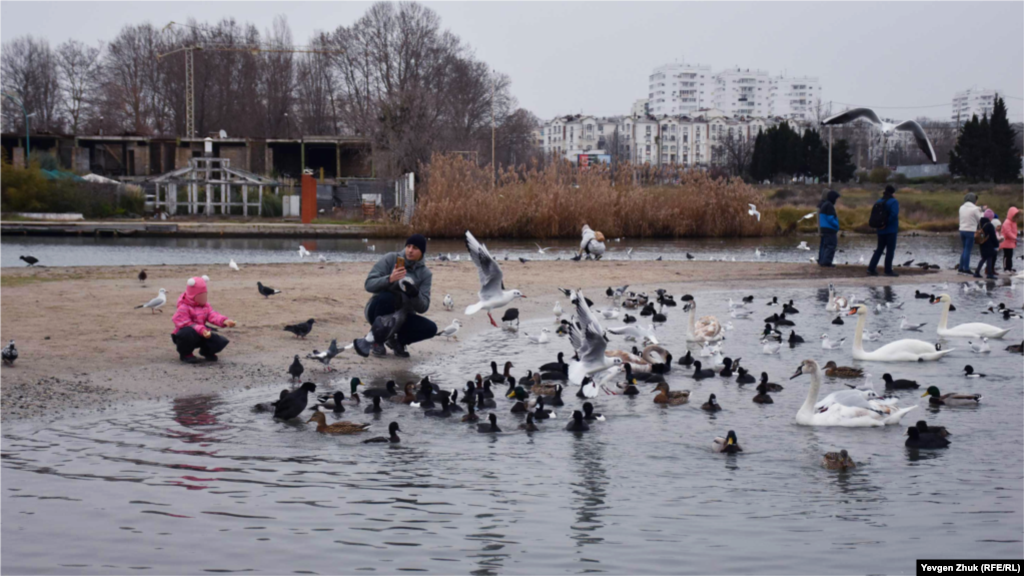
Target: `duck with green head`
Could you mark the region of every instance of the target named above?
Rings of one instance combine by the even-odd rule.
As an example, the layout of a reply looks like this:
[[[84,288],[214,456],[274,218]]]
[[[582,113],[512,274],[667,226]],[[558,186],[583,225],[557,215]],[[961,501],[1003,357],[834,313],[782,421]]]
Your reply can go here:
[[[971,406],[978,405],[982,397],[980,394],[963,394],[955,393],[941,394],[940,390],[935,386],[930,386],[921,397],[929,396],[929,405],[936,406]]]

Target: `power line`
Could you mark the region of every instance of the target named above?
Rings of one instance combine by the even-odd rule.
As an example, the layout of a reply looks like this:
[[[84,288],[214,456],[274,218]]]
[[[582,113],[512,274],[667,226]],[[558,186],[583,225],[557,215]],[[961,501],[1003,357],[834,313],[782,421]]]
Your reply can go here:
[[[938,104],[932,105],[910,106],[904,106],[900,107],[896,106],[876,106],[848,103],[833,101],[835,103],[855,107],[863,107],[875,109],[912,109],[927,108],[950,107],[951,103]]]

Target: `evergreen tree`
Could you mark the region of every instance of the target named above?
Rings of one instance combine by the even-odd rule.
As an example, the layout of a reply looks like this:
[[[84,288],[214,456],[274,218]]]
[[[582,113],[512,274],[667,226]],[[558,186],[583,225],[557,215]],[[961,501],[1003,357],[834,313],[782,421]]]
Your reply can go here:
[[[993,181],[1000,183],[1004,183],[1016,181],[1021,170],[1021,151],[1016,148],[1014,129],[1010,126],[1007,116],[1007,109],[1002,98],[996,97],[989,127],[990,132],[989,173]]]
[[[984,163],[984,147],[982,127],[977,116],[973,115],[971,119],[964,124],[954,147],[950,152],[949,167],[951,174],[962,177],[971,181],[977,181],[985,178]],[[986,132],[988,124],[986,120],[985,126]]]
[[[804,133],[801,144],[803,161],[800,172],[811,177],[827,177],[828,169],[828,150],[822,142],[819,132],[815,130],[807,129]]]
[[[852,161],[852,156],[850,152],[848,143],[844,138],[833,143],[832,154],[832,167],[833,181],[848,182],[854,177],[856,171],[856,167]]]
[[[754,181],[761,182],[770,179],[771,175],[767,171],[766,152],[766,138],[764,133],[759,131],[755,139],[753,152],[751,159],[750,174]]]

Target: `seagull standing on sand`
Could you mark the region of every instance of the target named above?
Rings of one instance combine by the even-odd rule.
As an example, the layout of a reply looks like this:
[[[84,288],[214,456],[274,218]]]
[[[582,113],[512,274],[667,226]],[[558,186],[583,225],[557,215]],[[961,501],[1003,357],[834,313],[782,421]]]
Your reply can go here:
[[[822,120],[822,126],[829,125],[844,124],[859,119],[867,120],[880,129],[883,139],[883,149],[885,149],[885,141],[897,131],[910,132],[913,136],[918,146],[925,155],[933,164],[937,163],[937,156],[926,134],[920,125],[912,120],[905,121],[894,124],[882,121],[871,108],[854,108]]]
[[[799,245],[796,248],[799,250],[808,250],[808,252],[811,248],[808,245],[806,241],[801,241]]]
[[[455,338],[457,340],[456,334],[461,326],[461,322],[457,319],[454,319],[450,325],[440,332],[439,331],[438,335],[450,340],[451,338]]]
[[[465,315],[471,315],[481,310],[485,310],[492,325],[498,328],[498,325],[491,315],[492,310],[506,306],[517,298],[526,298],[519,290],[504,290],[502,271],[485,246],[477,241],[470,231],[465,232],[466,243],[470,256],[477,268],[481,287],[478,293],[479,302],[466,308]]]
[[[231,269],[235,271],[240,271],[240,269],[235,260],[231,259],[229,263],[230,270]]]
[[[300,244],[298,251],[299,257],[302,258],[310,255],[310,253],[304,246]]]
[[[563,310],[560,301],[556,301],[553,310],[556,320],[560,318],[563,313]]]
[[[758,222],[760,222],[761,213],[760,215],[760,213],[757,209],[756,205],[752,204],[748,204],[749,208],[748,213],[748,215],[755,216],[756,216]]]
[[[622,364],[622,358],[610,358],[605,355],[606,347],[606,342],[603,335],[604,331],[599,322],[597,317],[590,309],[581,291],[572,291],[570,298],[576,309],[576,314],[569,326],[569,335],[570,341],[580,360],[570,363],[568,373],[570,381],[574,384],[582,384],[584,378],[613,367]]]
[[[443,300],[443,306],[446,311],[452,311],[454,308],[454,302],[452,297],[450,294],[446,294]]]
[[[166,289],[161,288],[157,297],[154,298],[145,304],[137,306],[134,309],[145,308],[149,308],[154,313],[158,310],[162,313],[161,307],[165,305],[167,300]]]

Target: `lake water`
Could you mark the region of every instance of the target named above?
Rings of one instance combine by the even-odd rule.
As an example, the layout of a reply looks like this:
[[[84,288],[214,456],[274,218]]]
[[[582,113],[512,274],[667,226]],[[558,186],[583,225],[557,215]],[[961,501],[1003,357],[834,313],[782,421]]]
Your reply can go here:
[[[314,254],[305,261],[315,261],[321,254],[332,261],[375,261],[381,254],[402,248],[402,239],[332,239],[225,238],[221,239],[193,238],[28,237],[3,236],[0,266],[25,266],[18,256],[33,255],[45,266],[104,266],[115,265],[138,266],[206,264],[226,264],[232,257],[239,264],[297,262],[300,242]],[[630,239],[609,242],[605,258],[615,260],[686,259],[687,253],[700,260],[728,258],[743,261],[807,262],[809,257],[817,257],[818,237],[805,236],[738,239],[688,239],[684,240]],[[917,262],[927,261],[947,268],[959,262],[960,246],[959,235],[932,235],[913,237],[908,235],[900,238],[898,263],[913,259]],[[532,240],[493,240],[486,243],[497,259],[523,257],[533,260],[569,258],[579,246],[578,241],[556,240],[542,243],[551,249],[542,256]],[[857,263],[861,257],[868,261],[876,244],[875,236],[851,235],[840,240],[836,263]],[[452,240],[434,240],[428,246],[428,258],[444,253],[467,258],[464,242]],[[812,248],[806,251],[795,248],[803,240]]]
[[[990,300],[1021,307],[1022,288],[1004,282],[965,296],[956,292],[951,324],[980,320],[1015,327],[1006,341],[993,341],[991,354],[974,355],[961,340],[944,343],[957,350],[938,362],[910,365],[853,362],[849,343],[840,350],[822,351],[817,336],[852,337],[855,322],[832,326],[824,290],[755,291],[755,321],[733,320],[723,351],[756,374],[765,371],[785,388],[770,406],[753,404],[754,389],[722,378],[696,382],[682,366],[668,374],[672,389],[692,389],[690,404],[666,409],[654,406],[648,384],[635,399],[604,395],[593,401],[607,419],[580,436],[563,431],[567,415],[581,404],[570,389],[556,418],[530,437],[516,428],[520,421],[500,394],[496,411],[504,434],[487,436],[460,422],[424,418],[421,409],[389,405],[380,419],[349,407],[345,420],[374,423],[371,435],[385,435],[388,421],[400,422],[401,445],[362,445],[359,437],[323,437],[310,424],[278,422],[248,407],[276,396],[285,381],[264,381],[244,393],[192,397],[68,421],[4,423],[2,443],[2,569],[4,573],[97,574],[234,572],[285,573],[393,573],[413,571],[448,574],[614,573],[913,574],[915,558],[1021,558],[1024,517],[1022,358],[1003,349],[1022,337],[1021,321],[980,314]],[[794,416],[807,395],[809,377],[788,378],[805,357],[864,367],[879,388],[884,371],[950,392],[984,394],[980,407],[930,409],[914,391],[900,393],[901,405],[919,405],[900,425],[877,429],[811,428],[794,425]],[[414,375],[397,375],[400,382],[427,374],[445,388],[459,387],[491,361],[513,360],[516,377],[570,349],[567,339],[556,337],[546,347],[528,343],[525,334],[552,325],[552,318],[526,320],[517,334],[495,329],[451,346],[448,353],[421,358]],[[796,329],[809,343],[765,357],[758,342],[771,295],[797,302]],[[913,297],[915,287],[932,292],[942,287],[927,285],[847,291],[865,301],[901,303],[911,320],[929,323],[918,338],[934,341],[939,309]],[[905,428],[920,419],[950,428],[952,445],[944,450],[917,451],[904,448]],[[684,352],[684,313],[673,307],[658,335],[678,359]],[[695,293],[699,314],[726,318],[726,301],[752,292]],[[847,448],[859,466],[848,473],[828,471],[820,466],[822,453]],[[897,312],[871,316],[867,329],[883,329],[885,341],[902,338]],[[335,359],[338,376],[313,375],[321,392],[348,386],[345,356]],[[734,429],[745,452],[730,456],[711,452],[712,439]],[[713,392],[724,410],[711,416],[699,408]],[[960,372],[968,362],[988,378],[967,380]],[[826,378],[821,394],[843,387]],[[603,295],[590,294],[600,308],[608,301]],[[612,346],[630,346],[614,336]]]

